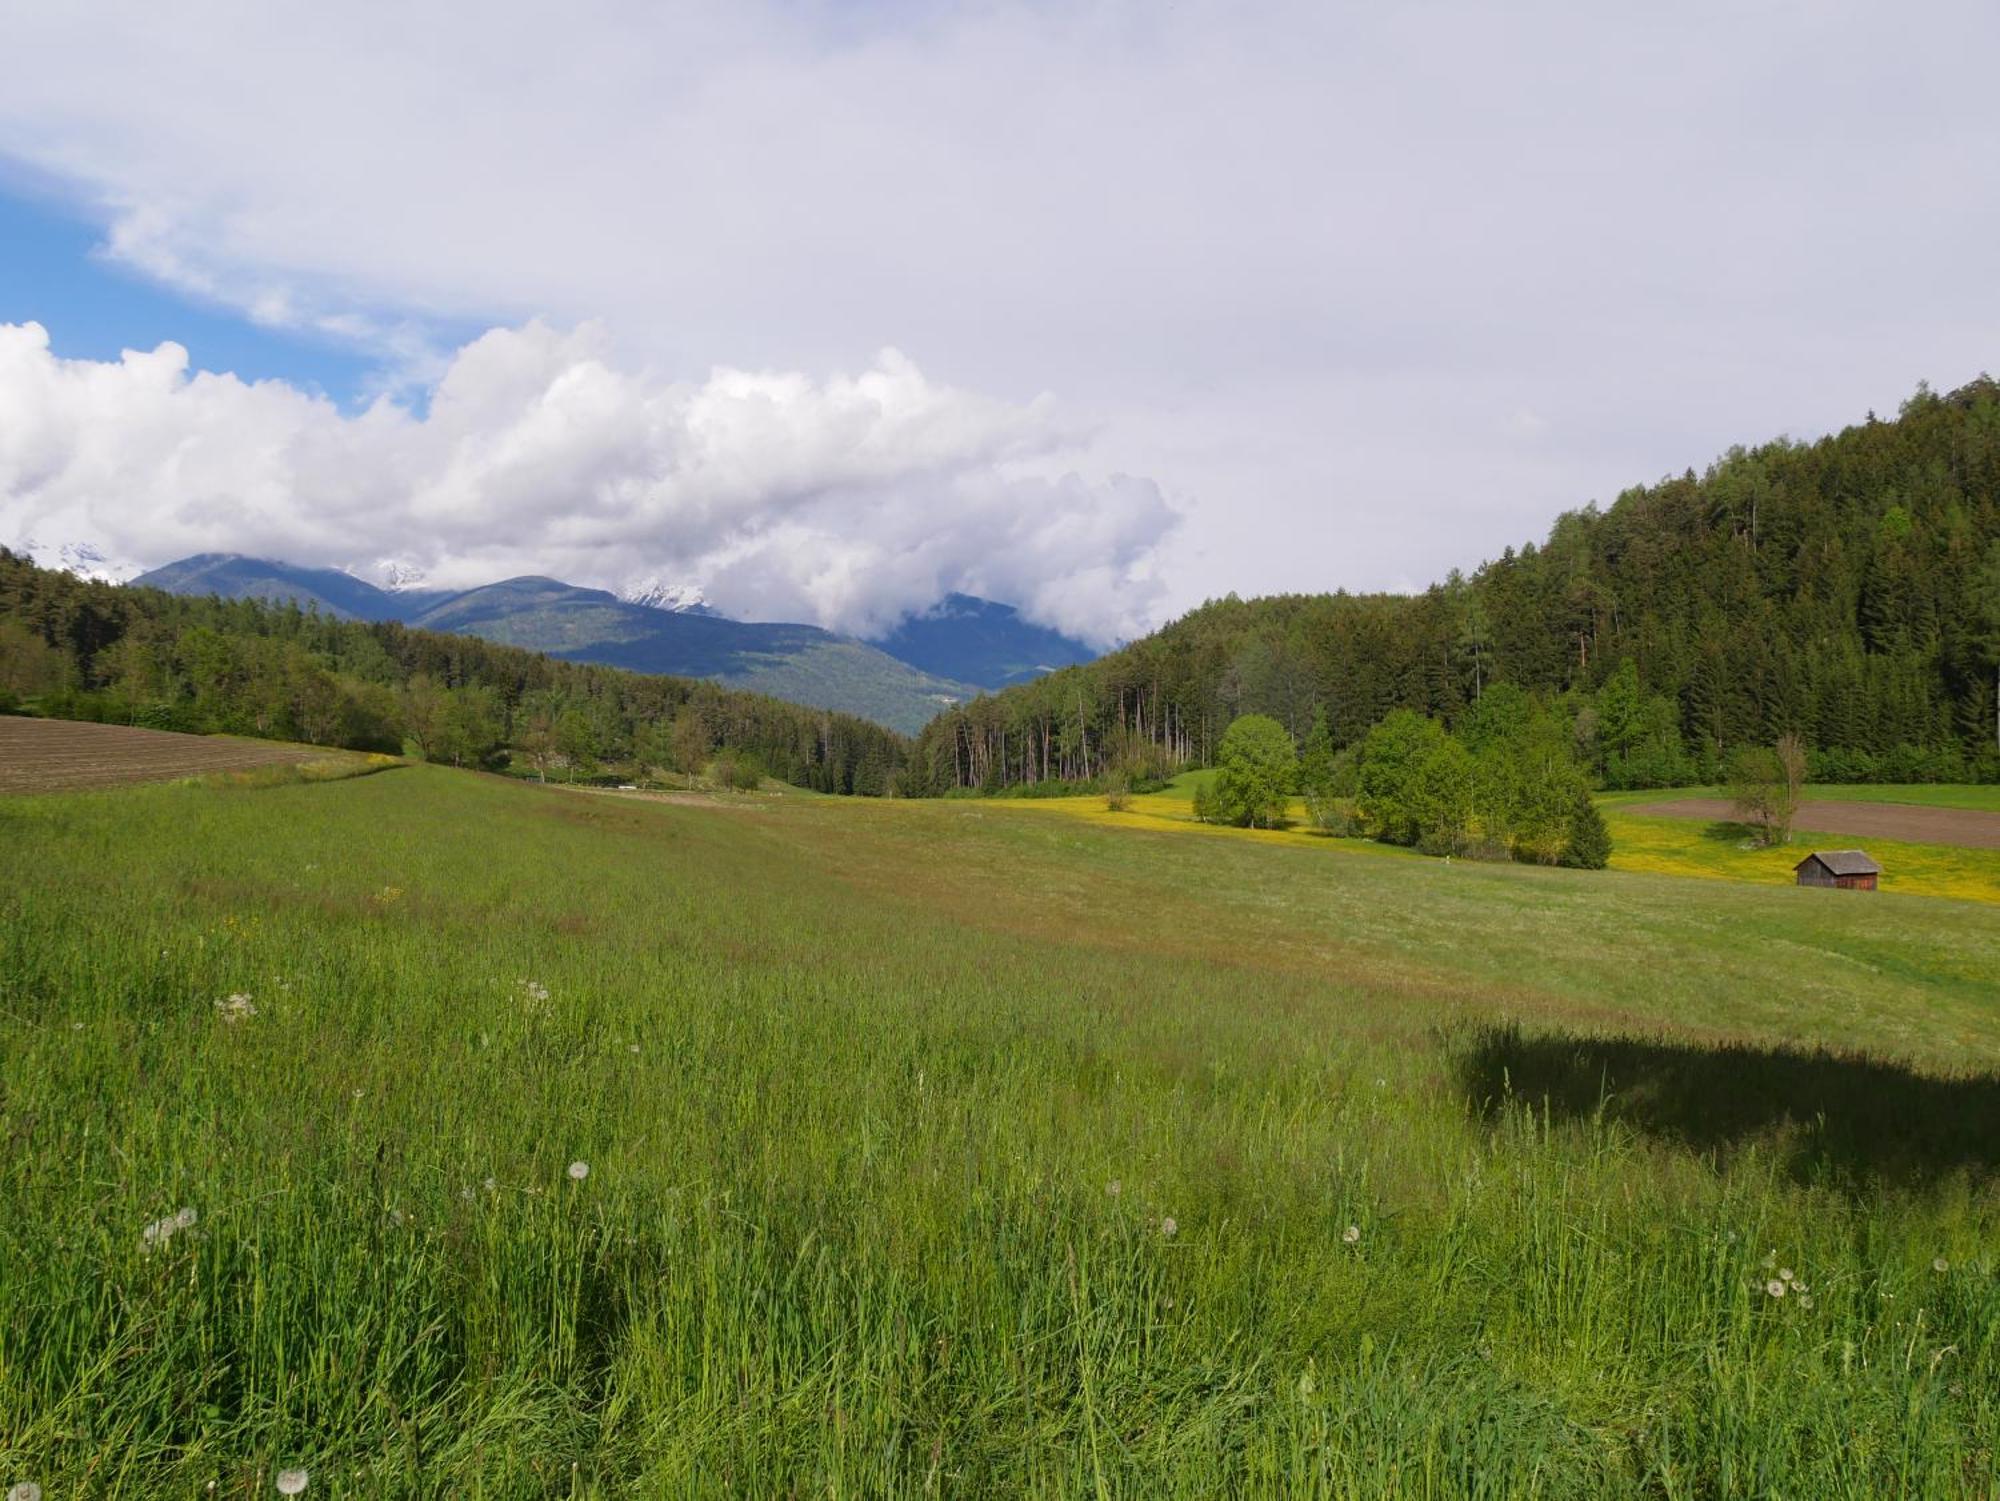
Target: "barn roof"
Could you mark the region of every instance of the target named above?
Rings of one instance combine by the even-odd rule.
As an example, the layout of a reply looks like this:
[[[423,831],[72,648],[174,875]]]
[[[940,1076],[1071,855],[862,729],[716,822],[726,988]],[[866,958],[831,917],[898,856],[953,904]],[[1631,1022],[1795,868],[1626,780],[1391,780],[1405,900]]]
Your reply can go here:
[[[1881,867],[1862,850],[1833,850],[1811,852],[1795,866],[1795,870],[1812,861],[1818,861],[1836,876],[1845,876],[1881,873]]]

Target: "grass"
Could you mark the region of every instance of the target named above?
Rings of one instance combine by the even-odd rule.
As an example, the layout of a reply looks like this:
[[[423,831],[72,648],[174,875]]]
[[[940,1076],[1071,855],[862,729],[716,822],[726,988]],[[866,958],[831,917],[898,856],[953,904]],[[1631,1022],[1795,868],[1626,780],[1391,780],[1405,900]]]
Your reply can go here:
[[[1754,847],[1747,829],[1688,818],[1635,816],[1626,809],[1681,797],[1718,795],[1713,788],[1606,794],[1598,799],[1613,837],[1612,870],[1781,885],[1794,885],[1796,863],[1810,843],[1838,842],[1838,835],[1796,835],[1790,846]],[[1334,854],[1418,857],[1410,851],[1364,839],[1332,839],[1310,828],[1302,802],[1293,800],[1290,827],[1276,830],[1240,830],[1196,823],[1192,811],[1193,790],[1212,772],[1184,773],[1159,793],[1132,796],[1125,811],[1109,812],[1104,796],[998,801],[991,806],[1053,814],[1095,825],[1200,835],[1278,845],[1307,846]],[[1907,894],[2000,904],[2000,851],[1870,838],[1866,847],[1885,866],[1882,888]],[[2000,788],[1910,786],[1824,789],[1854,796],[1854,800],[1984,809]]]
[[[390,775],[259,791],[176,785],[0,803],[0,1478],[72,1495],[268,1495],[277,1468],[308,1466],[314,1495],[1988,1496],[2000,1443],[2000,914],[1886,891],[1870,901],[1662,876],[1325,856],[1327,841],[1202,837],[983,804],[774,799],[711,807],[566,792],[417,766]],[[196,1221],[148,1244],[143,1230],[187,1207]]]
[[[1612,805],[1603,810],[1614,841],[1612,868],[1785,886],[1795,883],[1795,866],[1809,848],[1856,843],[1854,839],[1828,834],[1795,833],[1790,844],[1770,847],[1756,846],[1749,829],[1738,825],[1709,823],[1697,818],[1634,816]],[[2000,904],[2000,850],[1895,841],[1868,836],[1865,848],[1883,867],[1882,890]]]

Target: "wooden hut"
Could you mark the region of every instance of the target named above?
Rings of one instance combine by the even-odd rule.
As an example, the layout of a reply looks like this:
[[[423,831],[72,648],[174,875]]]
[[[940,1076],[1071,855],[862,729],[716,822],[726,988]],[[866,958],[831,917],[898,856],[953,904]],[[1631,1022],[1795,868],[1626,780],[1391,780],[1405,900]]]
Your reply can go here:
[[[1813,851],[1795,866],[1797,885],[1866,890],[1877,890],[1881,867],[1862,850]]]

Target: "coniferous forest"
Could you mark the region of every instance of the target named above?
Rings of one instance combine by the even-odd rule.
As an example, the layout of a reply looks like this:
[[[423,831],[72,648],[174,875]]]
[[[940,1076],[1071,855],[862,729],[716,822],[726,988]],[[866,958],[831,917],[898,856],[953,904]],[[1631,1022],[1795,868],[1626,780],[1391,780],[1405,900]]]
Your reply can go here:
[[[1731,750],[1796,733],[1810,749],[1812,776],[1823,781],[2000,780],[2000,385],[1985,377],[1947,396],[1920,389],[1893,421],[1873,418],[1814,443],[1777,442],[1730,452],[1714,464],[1559,517],[1543,545],[1529,544],[1414,596],[1334,594],[1212,601],[1158,632],[1096,661],[970,703],[927,726],[904,781],[912,790],[997,789],[1210,764],[1223,731],[1241,714],[1269,714],[1300,741],[1323,709],[1336,746],[1353,745],[1393,710],[1411,710],[1455,726],[1491,684],[1516,684],[1563,718],[1590,773],[1612,788],[1714,781]]]

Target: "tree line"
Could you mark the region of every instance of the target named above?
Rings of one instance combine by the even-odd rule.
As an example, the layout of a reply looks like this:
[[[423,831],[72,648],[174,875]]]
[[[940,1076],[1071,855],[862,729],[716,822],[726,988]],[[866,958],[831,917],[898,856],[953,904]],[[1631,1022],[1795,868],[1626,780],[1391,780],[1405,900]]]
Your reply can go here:
[[[1593,868],[1606,865],[1611,848],[1608,830],[1591,797],[1590,781],[1575,756],[1573,731],[1521,689],[1503,682],[1486,691],[1455,730],[1409,709],[1393,710],[1354,745],[1336,749],[1325,710],[1318,711],[1296,754],[1290,734],[1276,719],[1258,714],[1239,717],[1220,738],[1215,777],[1195,792],[1194,815],[1202,821],[1248,827],[1278,827],[1287,820],[1293,796],[1302,796],[1310,823],[1326,834],[1364,836],[1433,854]]]
[[[713,771],[738,784],[754,785],[761,774],[822,792],[882,795],[892,790],[907,753],[905,738],[872,722],[693,680],[573,663],[467,636],[412,629],[398,622],[359,622],[252,599],[199,598],[84,580],[0,548],[0,712],[28,706],[48,715],[207,733],[222,732],[358,749],[405,752],[461,766],[513,767],[572,779],[608,765],[687,773]]]
[[[1985,377],[1945,397],[1920,388],[1893,421],[1869,420],[1821,440],[1732,450],[1715,464],[1559,517],[1544,544],[1525,546],[1413,596],[1334,594],[1215,600],[1121,651],[947,711],[920,734],[905,777],[913,789],[1013,788],[1097,782],[1114,772],[1150,776],[1214,762],[1225,729],[1247,713],[1275,719],[1297,746],[1322,712],[1335,747],[1352,746],[1398,709],[1456,728],[1496,683],[1525,689],[1566,729],[1580,767],[1602,786],[1641,787],[1720,779],[1734,750],[1798,737],[1817,781],[2000,780],[2000,385]]]

